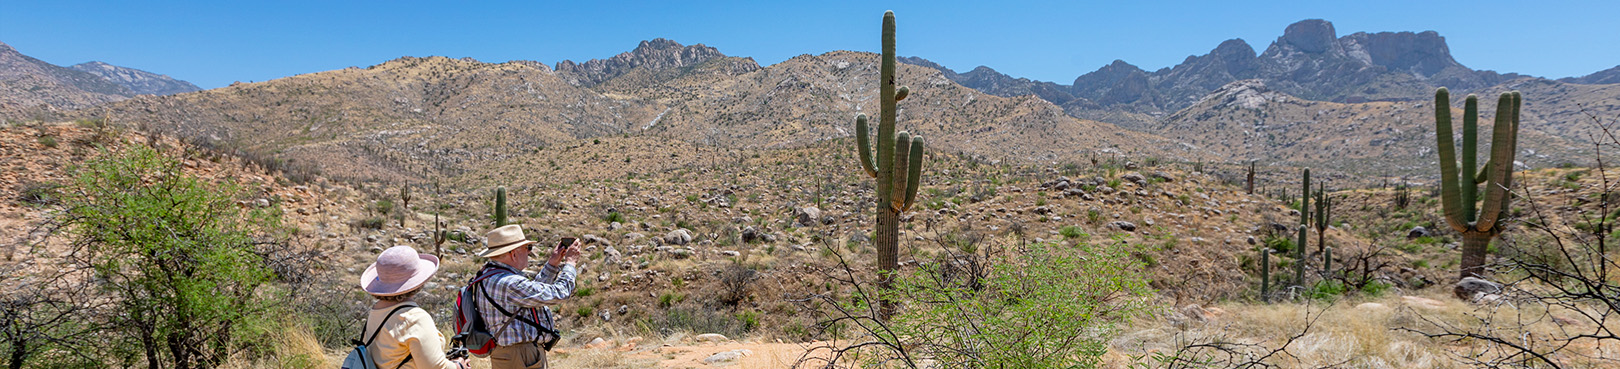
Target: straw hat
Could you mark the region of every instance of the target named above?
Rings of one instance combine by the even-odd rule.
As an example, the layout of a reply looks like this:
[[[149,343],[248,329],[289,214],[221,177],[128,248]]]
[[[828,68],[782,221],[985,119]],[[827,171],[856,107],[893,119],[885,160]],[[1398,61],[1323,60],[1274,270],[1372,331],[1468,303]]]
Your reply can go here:
[[[368,293],[377,296],[395,296],[414,290],[427,281],[438,269],[439,259],[433,255],[417,253],[411,246],[394,246],[380,253],[377,261],[369,266],[360,277],[360,286]]]
[[[507,253],[515,249],[531,243],[524,235],[521,226],[515,225],[510,225],[502,226],[488,232],[485,237],[487,245],[491,245],[487,249],[479,254],[480,257],[489,258]]]

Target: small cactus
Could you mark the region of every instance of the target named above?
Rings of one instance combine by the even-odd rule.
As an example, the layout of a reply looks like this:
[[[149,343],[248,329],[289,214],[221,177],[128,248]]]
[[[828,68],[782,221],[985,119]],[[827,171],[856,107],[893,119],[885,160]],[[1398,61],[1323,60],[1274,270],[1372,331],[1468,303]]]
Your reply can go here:
[[[508,215],[506,193],[506,191],[503,185],[495,190],[494,221],[497,228],[508,224]]]
[[[1332,203],[1330,198],[1325,191],[1325,184],[1319,184],[1316,197],[1315,222],[1315,227],[1317,231],[1319,252],[1324,252],[1326,248],[1325,237],[1325,233],[1330,223],[1330,213],[1332,209]]]
[[[1270,277],[1270,247],[1263,247],[1260,252],[1261,256],[1260,267],[1260,272],[1261,284],[1260,297],[1263,302],[1269,303]]]
[[[1248,195],[1253,195],[1255,190],[1255,178],[1256,164],[1253,160],[1248,167],[1246,185],[1246,191]]]

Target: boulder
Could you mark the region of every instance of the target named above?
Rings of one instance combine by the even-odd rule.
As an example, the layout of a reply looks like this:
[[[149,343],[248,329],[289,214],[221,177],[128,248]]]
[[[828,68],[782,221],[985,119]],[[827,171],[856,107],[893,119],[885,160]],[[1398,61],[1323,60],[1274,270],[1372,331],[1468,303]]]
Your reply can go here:
[[[748,243],[754,242],[760,238],[760,234],[756,228],[752,226],[746,226],[740,231],[743,242]]]
[[[820,222],[821,218],[821,210],[815,207],[804,207],[795,209],[795,218],[798,223],[806,226],[813,225]]]
[[[1414,239],[1422,237],[1432,237],[1433,235],[1431,231],[1426,228],[1422,226],[1416,226],[1407,232],[1407,239]]]
[[[1136,224],[1126,221],[1115,221],[1108,224],[1109,227],[1118,229],[1122,231],[1129,232],[1134,232],[1137,228]]]
[[[1485,295],[1493,295],[1502,293],[1502,285],[1494,282],[1474,277],[1465,277],[1454,285],[1453,293],[1457,298],[1478,303]]]
[[[716,353],[702,360],[706,364],[712,364],[735,361],[740,358],[747,356],[752,355],[752,351],[745,349],[739,349],[735,350]]]
[[[665,235],[663,239],[665,243],[675,245],[684,245],[692,241],[693,237],[687,229],[682,228],[670,232]]]
[[[1129,172],[1124,174],[1119,178],[1139,185],[1145,185],[1146,179],[1144,176],[1139,173],[1133,172]]]

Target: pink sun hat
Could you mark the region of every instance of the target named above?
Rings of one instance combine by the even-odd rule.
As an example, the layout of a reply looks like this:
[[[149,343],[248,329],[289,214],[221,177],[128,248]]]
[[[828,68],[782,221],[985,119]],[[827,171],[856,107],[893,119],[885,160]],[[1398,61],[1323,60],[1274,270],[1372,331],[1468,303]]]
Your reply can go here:
[[[377,261],[369,266],[360,277],[360,284],[363,290],[375,296],[395,296],[414,290],[427,281],[438,270],[439,258],[429,254],[419,254],[411,246],[394,246],[380,253]]]

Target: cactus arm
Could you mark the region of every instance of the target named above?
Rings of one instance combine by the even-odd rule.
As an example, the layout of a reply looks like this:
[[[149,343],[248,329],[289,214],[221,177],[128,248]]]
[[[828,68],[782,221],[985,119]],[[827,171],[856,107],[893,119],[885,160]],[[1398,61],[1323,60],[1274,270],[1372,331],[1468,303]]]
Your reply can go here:
[[[1493,134],[1491,161],[1498,164],[1491,167],[1486,184],[1486,195],[1480,213],[1479,220],[1476,224],[1476,229],[1488,232],[1494,228],[1505,203],[1504,199],[1509,195],[1506,191],[1507,181],[1512,169],[1513,156],[1515,133],[1513,127],[1514,100],[1511,93],[1503,93],[1500,97]]]
[[[909,87],[905,86],[901,86],[895,94],[894,99],[896,102],[904,100],[909,94]]]
[[[1484,183],[1486,181],[1488,172],[1492,164],[1488,159],[1485,164],[1484,164],[1473,178],[1473,183],[1478,184]]]
[[[859,114],[856,119],[857,142],[859,154],[859,159],[866,174],[870,177],[877,177],[877,173],[874,162],[873,163],[868,117],[864,114]]]
[[[924,142],[922,137],[919,135],[912,137],[907,177],[906,192],[903,211],[909,210],[913,205],[915,201],[916,195],[920,187],[920,170],[922,165]]]
[[[908,144],[911,140],[909,133],[902,131],[896,134],[895,143],[895,157],[893,161],[894,166],[890,175],[894,182],[891,188],[891,194],[890,198],[891,206],[898,212],[903,212],[905,209],[905,196],[907,188],[906,177],[908,170],[910,151],[910,146]]]
[[[1477,97],[1471,93],[1465,100],[1462,131],[1461,164],[1459,171],[1461,178],[1459,183],[1460,197],[1460,203],[1464,222],[1471,222],[1477,220],[1475,199],[1477,199],[1478,183],[1468,179],[1469,174],[1475,171],[1477,160]]]
[[[1449,226],[1459,232],[1467,231],[1469,225],[1463,216],[1459,187],[1459,177],[1452,132],[1448,89],[1443,87],[1437,89],[1435,97],[1437,146],[1441,173],[1441,197],[1445,218]]]

